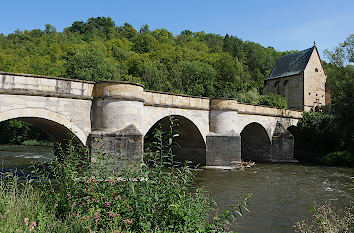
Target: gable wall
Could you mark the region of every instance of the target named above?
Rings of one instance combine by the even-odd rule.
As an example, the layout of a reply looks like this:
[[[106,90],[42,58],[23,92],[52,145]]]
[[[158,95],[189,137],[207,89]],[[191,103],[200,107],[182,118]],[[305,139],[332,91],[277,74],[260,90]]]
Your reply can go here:
[[[304,71],[304,111],[308,111],[315,108],[316,106],[320,106],[325,105],[325,90],[326,76],[322,67],[321,62],[316,50],[314,50]],[[319,72],[316,72],[316,67]]]

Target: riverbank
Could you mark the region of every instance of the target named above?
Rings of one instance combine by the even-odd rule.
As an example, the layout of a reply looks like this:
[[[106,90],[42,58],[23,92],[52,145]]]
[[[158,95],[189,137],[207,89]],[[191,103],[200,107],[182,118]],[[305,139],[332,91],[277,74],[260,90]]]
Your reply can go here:
[[[31,140],[25,140],[25,141],[21,143],[21,145],[30,146],[38,146],[53,147],[54,145],[54,143],[50,141],[41,140],[37,140],[33,139]]]
[[[331,203],[336,210],[341,209],[353,202],[353,190],[351,184],[354,173],[351,168],[339,167],[328,167],[319,165],[303,164],[299,163],[291,164],[261,163],[257,163],[256,165],[243,171],[236,170],[232,171],[218,170],[200,170],[192,173],[196,174],[195,181],[198,184],[194,187],[202,187],[212,199],[215,200],[220,213],[236,203],[243,200],[247,194],[252,194],[249,204],[250,213],[243,218],[239,218],[234,224],[231,224],[230,229],[240,232],[294,232],[293,226],[297,221],[311,217],[311,213],[314,203],[320,204]],[[24,154],[35,156],[36,152],[38,157],[37,161],[43,159],[49,159],[46,154],[52,148],[44,147],[44,154],[38,154],[41,147],[36,147],[14,146],[10,152],[14,157],[11,161],[22,160],[22,165],[31,159],[23,159]],[[4,148],[0,148],[0,152],[4,152]],[[32,150],[26,152],[20,150]]]

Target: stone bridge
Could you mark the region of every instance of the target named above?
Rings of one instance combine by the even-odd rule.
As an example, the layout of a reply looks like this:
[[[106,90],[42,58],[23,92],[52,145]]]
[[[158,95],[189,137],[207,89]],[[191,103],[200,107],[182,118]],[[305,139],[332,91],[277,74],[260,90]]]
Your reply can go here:
[[[111,155],[123,152],[128,158],[142,153],[144,136],[151,133],[153,126],[159,123],[163,125],[168,124],[168,116],[175,116],[179,121],[179,131],[181,136],[176,139],[180,146],[176,151],[177,157],[181,160],[187,160],[204,165],[230,165],[230,161],[239,161],[243,159],[248,159],[262,161],[293,161],[294,147],[294,137],[288,130],[297,124],[298,120],[302,117],[302,112],[240,103],[233,99],[221,98],[207,98],[150,91],[144,90],[142,85],[124,82],[94,82],[33,75],[0,72],[0,122],[12,119],[17,119],[31,123],[37,126],[49,135],[54,141],[62,141],[70,137],[68,133],[73,133],[79,143],[90,148],[93,153],[103,147],[105,151]]]

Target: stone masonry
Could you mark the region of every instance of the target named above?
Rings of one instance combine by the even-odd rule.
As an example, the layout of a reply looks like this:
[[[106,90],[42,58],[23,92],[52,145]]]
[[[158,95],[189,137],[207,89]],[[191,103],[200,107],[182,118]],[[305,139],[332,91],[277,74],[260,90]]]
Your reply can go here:
[[[280,109],[239,103],[233,99],[220,98],[212,99],[208,98],[157,92],[144,90],[142,85],[124,82],[89,82],[51,77],[1,72],[0,77],[0,122],[11,119],[19,119],[33,123],[52,136],[54,140],[61,140],[67,137],[68,133],[74,134],[84,146],[88,146],[92,152],[103,150],[113,158],[116,153],[124,154],[129,158],[133,159],[142,154],[144,137],[154,125],[169,116],[174,116],[180,120],[180,128],[183,133],[179,142],[181,146],[179,153],[183,159],[195,160],[204,165],[229,165],[233,161],[239,161],[243,159],[256,159],[266,161],[293,161],[293,137],[286,129],[291,126],[295,126],[302,116],[302,112],[286,109]]]

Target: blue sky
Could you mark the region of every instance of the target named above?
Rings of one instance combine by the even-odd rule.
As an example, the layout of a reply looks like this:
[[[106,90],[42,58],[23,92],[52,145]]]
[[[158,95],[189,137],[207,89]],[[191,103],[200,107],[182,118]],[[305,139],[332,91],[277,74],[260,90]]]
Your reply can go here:
[[[186,29],[193,31],[202,31],[224,35],[227,33],[238,37],[244,40],[250,40],[266,46],[271,46],[281,51],[288,50],[302,50],[312,46],[315,39],[322,56],[322,51],[327,48],[331,49],[347,38],[349,34],[354,33],[354,0],[273,0],[249,0],[243,1],[221,0],[217,1],[203,0],[176,0],[172,1],[166,0],[127,0],[123,1],[104,0],[98,1],[84,0],[62,0],[58,1],[42,0],[26,0],[6,1],[2,0],[1,4],[0,25],[0,33],[6,34],[11,33],[17,29],[24,30],[29,30],[37,28],[44,29],[44,24],[52,24],[59,32],[76,21],[81,20],[85,21],[90,17],[107,16],[111,17],[117,25],[121,25],[125,22],[132,24],[138,31],[143,24],[148,24],[151,29],[164,28],[170,31],[175,35]]]

